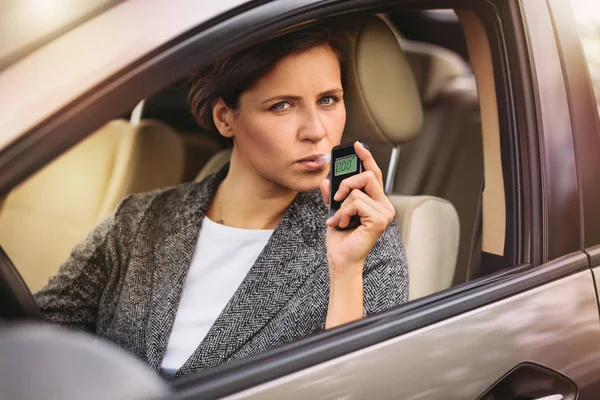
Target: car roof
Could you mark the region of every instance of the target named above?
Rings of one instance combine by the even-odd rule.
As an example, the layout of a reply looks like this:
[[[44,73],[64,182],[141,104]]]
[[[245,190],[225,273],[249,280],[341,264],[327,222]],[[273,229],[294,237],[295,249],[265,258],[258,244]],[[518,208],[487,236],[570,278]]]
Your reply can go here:
[[[114,3],[94,16],[94,8],[80,11],[91,18],[74,26],[35,50],[24,55],[21,59],[17,59],[0,71],[0,150],[37,125],[51,117],[54,113],[100,84],[110,79],[166,44],[174,38],[207,21],[248,2],[248,0],[221,0],[217,2],[208,2],[193,0],[130,0]],[[21,46],[26,46],[29,42],[43,39],[35,36],[21,42]],[[56,32],[73,21],[67,20],[57,28]],[[12,55],[19,51],[18,46],[14,45]]]

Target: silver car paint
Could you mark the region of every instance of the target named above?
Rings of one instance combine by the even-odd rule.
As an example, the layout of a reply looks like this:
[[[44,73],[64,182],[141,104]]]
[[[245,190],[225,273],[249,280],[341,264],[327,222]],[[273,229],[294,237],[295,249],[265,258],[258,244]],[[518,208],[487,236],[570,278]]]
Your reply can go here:
[[[365,349],[347,355],[234,395],[228,399],[361,399],[389,398],[411,400],[440,399],[474,399],[512,368],[524,361],[532,361],[546,365],[571,377],[582,388],[596,381],[600,365],[600,323],[592,273],[588,270],[545,285]]]

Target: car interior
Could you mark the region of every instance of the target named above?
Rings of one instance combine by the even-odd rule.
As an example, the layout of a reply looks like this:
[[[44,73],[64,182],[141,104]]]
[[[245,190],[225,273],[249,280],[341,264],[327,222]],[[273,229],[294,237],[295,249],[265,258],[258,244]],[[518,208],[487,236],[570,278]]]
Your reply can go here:
[[[479,96],[459,18],[451,9],[438,14],[420,11],[357,18],[349,23],[348,18],[332,22],[356,37],[356,42],[348,42],[348,82],[345,98],[348,119],[342,141],[363,140],[369,145],[384,175],[387,193],[396,210],[396,218],[408,259],[410,300],[429,295],[480,276],[482,257],[482,195],[484,187],[484,157]],[[124,196],[201,180],[224,165],[230,157],[229,143],[219,135],[199,130],[189,110],[186,81],[182,81],[141,102],[132,112],[106,124],[9,193],[0,208],[0,241],[32,292],[39,290],[57,270],[73,248],[92,228],[112,211]],[[439,26],[444,35],[432,35],[430,26]]]

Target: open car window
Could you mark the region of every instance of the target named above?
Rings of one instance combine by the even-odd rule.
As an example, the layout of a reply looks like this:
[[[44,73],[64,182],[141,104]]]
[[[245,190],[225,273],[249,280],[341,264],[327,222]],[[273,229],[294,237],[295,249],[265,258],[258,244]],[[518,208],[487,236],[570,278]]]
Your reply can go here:
[[[496,215],[483,216],[484,174],[484,137],[493,142],[499,140],[497,128],[483,132],[482,119],[497,119],[497,113],[483,114],[475,72],[489,77],[488,64],[478,60],[474,66],[471,54],[486,60],[476,47],[465,53],[468,41],[464,35],[477,27],[461,25],[459,18],[438,22],[451,31],[451,38],[438,36],[419,37],[420,28],[432,23],[428,15],[416,12],[397,12],[381,16],[361,16],[375,20],[393,36],[393,43],[385,43],[401,55],[401,63],[390,65],[389,107],[401,110],[410,95],[415,97],[414,104],[422,109],[421,126],[404,138],[405,133],[386,133],[396,141],[391,144],[354,126],[361,126],[363,115],[353,104],[351,95],[347,95],[346,104],[351,113],[342,141],[362,140],[367,143],[382,171],[388,197],[396,211],[398,227],[408,264],[408,300],[415,300],[473,281],[508,266],[504,261],[486,264],[485,253],[503,257],[505,242],[502,224],[495,224],[499,238],[492,252],[482,246],[484,220]],[[108,122],[83,141],[15,189],[7,196],[0,219],[0,239],[33,291],[41,289],[87,233],[114,211],[124,196],[200,181],[221,169],[231,158],[231,142],[213,132],[200,128],[191,113],[188,101],[189,83],[184,80],[146,99],[121,119]],[[501,164],[491,167],[501,175],[488,175],[488,192],[493,187],[503,187]],[[25,250],[21,244],[23,236],[40,242],[35,251]],[[489,158],[501,162],[499,146],[488,146]],[[333,25],[351,31],[352,19],[337,19]],[[87,194],[74,203],[65,197],[77,190]],[[495,93],[491,92],[483,109],[488,110],[495,108]],[[364,45],[365,52],[375,50],[382,44],[375,41]],[[494,81],[481,78],[479,87],[493,88]],[[407,82],[415,88],[414,95],[402,91]],[[393,124],[393,118],[383,115],[379,123]],[[475,18],[462,18],[462,23],[475,24],[479,21]],[[44,247],[50,237],[60,237],[49,247]],[[411,116],[407,115],[396,123],[406,125]],[[374,64],[366,74],[376,74],[378,65]],[[491,196],[503,206],[504,196]],[[487,122],[486,127],[499,125]]]

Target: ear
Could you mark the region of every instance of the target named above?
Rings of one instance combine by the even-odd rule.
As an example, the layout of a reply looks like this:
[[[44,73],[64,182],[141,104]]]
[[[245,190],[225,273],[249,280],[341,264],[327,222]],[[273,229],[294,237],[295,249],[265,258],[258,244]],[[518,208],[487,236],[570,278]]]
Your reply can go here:
[[[233,138],[233,129],[232,125],[233,119],[233,115],[232,110],[229,109],[221,97],[214,102],[212,110],[212,114],[214,123],[217,128],[222,136],[229,138]]]

